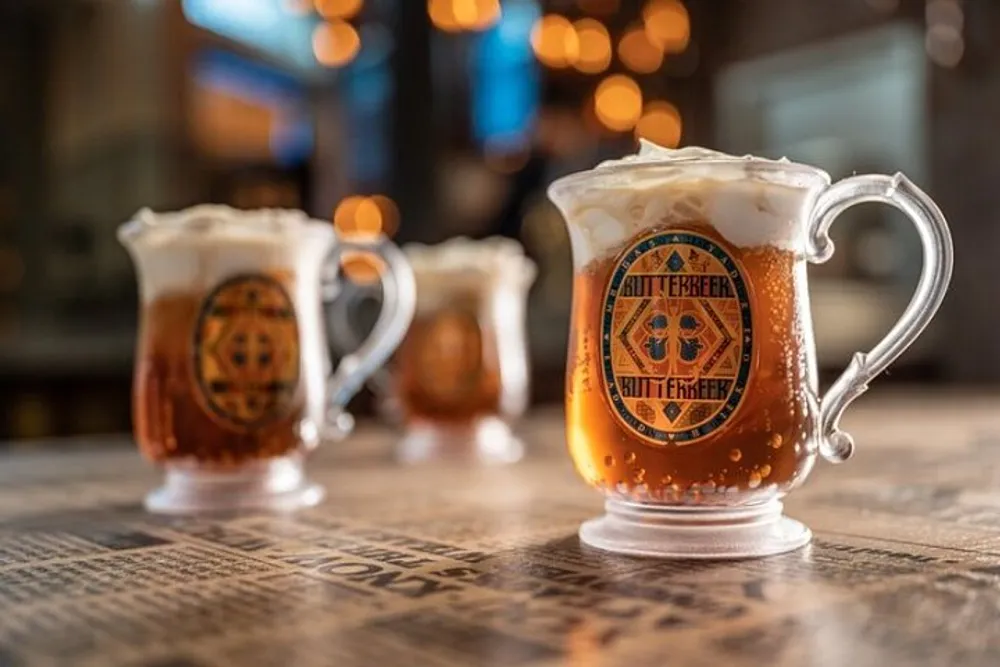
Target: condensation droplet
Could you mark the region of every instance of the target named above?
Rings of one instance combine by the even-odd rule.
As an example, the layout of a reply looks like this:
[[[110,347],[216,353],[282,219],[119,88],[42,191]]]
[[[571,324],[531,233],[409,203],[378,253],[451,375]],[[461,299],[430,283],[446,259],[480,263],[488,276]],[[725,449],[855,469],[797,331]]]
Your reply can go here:
[[[615,461],[613,456],[608,455],[604,457],[604,463],[607,467],[611,467],[614,466]]]
[[[783,443],[783,438],[780,433],[775,433],[770,436],[768,444],[772,448],[777,449],[781,447]]]
[[[763,479],[767,477],[772,473],[772,468],[769,464],[765,464],[760,467],[760,475]]]
[[[740,461],[742,457],[742,453],[740,449],[732,449],[729,454],[730,461],[736,462]]]
[[[636,456],[634,452],[627,452],[624,456],[624,464],[630,465],[634,463],[636,459]]]
[[[748,484],[749,488],[754,489],[760,486],[762,480],[760,474],[756,472],[752,472],[749,476],[748,480]]]

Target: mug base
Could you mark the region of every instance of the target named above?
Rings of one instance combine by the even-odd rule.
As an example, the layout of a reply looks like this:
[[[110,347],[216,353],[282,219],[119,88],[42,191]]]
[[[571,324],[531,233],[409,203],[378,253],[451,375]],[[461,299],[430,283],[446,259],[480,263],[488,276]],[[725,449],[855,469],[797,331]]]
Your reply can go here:
[[[488,464],[502,464],[513,463],[523,458],[524,448],[522,441],[513,434],[507,423],[496,417],[485,417],[466,424],[441,424],[429,422],[419,422],[411,425],[398,445],[396,458],[405,463],[421,463],[431,461],[461,461]]]
[[[803,547],[811,541],[812,533],[805,525],[782,514],[783,503],[775,499],[762,504],[746,507],[720,508],[669,507],[645,505],[616,500],[606,500],[604,516],[584,522],[579,529],[579,537],[583,543],[602,550],[621,554],[669,559],[711,559],[722,560],[756,558],[784,553]]]
[[[284,512],[317,505],[326,493],[322,486],[311,482],[305,477],[302,460],[296,456],[257,462],[232,471],[207,470],[187,465],[167,465],[164,485],[145,496],[144,505],[148,512],[164,514],[188,514],[251,511],[269,511]]]

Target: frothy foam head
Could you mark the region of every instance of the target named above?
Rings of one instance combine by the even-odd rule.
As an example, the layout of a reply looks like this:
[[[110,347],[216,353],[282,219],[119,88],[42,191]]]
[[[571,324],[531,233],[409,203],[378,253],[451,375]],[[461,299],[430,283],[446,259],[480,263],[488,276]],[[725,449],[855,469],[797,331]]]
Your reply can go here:
[[[131,253],[137,265],[143,297],[147,301],[164,292],[209,290],[226,278],[240,273],[266,273],[278,271],[295,274],[315,272],[317,283],[320,264],[333,246],[335,235],[331,224],[309,218],[303,211],[284,209],[266,209],[243,211],[220,205],[201,205],[175,212],[157,213],[145,208],[118,229],[118,237]]]
[[[474,240],[464,237],[457,237],[436,245],[428,245],[413,243],[405,245],[403,249],[412,267],[418,286],[418,301],[425,305],[438,298],[445,298],[456,289],[485,292],[501,285],[509,285],[518,289],[525,289],[533,283],[537,270],[535,263],[525,255],[523,247],[515,240],[502,237],[492,237],[480,240]]]
[[[568,221],[576,266],[581,267],[592,259],[614,252],[632,238],[651,227],[695,222],[711,225],[729,242],[738,247],[771,246],[794,251],[803,250],[805,220],[816,195],[831,181],[824,171],[784,160],[772,160],[751,156],[738,157],[699,147],[668,149],[643,140],[638,154],[600,163],[592,170],[563,177],[550,187],[549,194]]]
[[[286,243],[308,233],[324,236],[333,235],[331,224],[309,218],[303,211],[288,209],[239,210],[225,205],[203,204],[178,211],[157,213],[148,208],[141,209],[131,220],[120,227],[118,234],[123,243],[136,244],[163,245],[173,243],[194,244],[235,243]]]

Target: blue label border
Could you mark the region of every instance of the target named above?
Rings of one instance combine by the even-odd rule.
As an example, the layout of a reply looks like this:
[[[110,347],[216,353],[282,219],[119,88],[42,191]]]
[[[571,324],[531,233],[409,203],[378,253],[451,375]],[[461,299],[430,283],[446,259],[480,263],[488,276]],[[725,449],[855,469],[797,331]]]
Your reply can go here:
[[[714,241],[692,232],[657,232],[637,242],[622,254],[609,281],[605,294],[601,331],[601,355],[605,388],[612,407],[625,424],[639,436],[660,443],[690,443],[708,436],[722,426],[735,412],[742,400],[749,378],[753,355],[753,333],[750,297],[741,268],[733,258]],[[741,308],[741,322],[743,327],[741,349],[742,358],[733,387],[725,404],[710,420],[686,431],[668,432],[648,426],[629,411],[620,393],[612,365],[611,346],[613,313],[619,287],[634,262],[648,252],[664,245],[689,245],[709,253],[720,262],[728,272]]]

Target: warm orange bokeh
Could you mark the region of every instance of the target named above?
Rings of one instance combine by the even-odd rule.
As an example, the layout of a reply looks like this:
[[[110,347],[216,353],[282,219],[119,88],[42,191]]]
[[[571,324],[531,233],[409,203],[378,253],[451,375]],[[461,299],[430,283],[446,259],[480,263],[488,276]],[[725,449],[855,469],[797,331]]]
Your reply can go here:
[[[571,22],[563,16],[553,14],[542,17],[534,26],[531,37],[532,46],[537,58],[545,65],[554,68],[564,68],[572,65],[578,60],[580,53],[580,40],[576,30]]]
[[[618,52],[619,58],[625,66],[636,73],[645,74],[657,71],[662,65],[664,55],[662,49],[651,41],[642,27],[634,26],[626,30],[618,45]]]
[[[682,132],[682,121],[680,113],[674,105],[665,101],[652,101],[646,104],[644,111],[635,128],[636,137],[646,139],[662,146],[673,148],[679,144]]]
[[[650,40],[664,51],[668,53],[679,53],[686,49],[690,39],[690,21],[687,9],[680,0],[648,0],[643,9],[643,16],[646,32]]]
[[[495,24],[501,17],[502,12],[499,0],[428,0],[427,5],[428,14],[433,25],[446,32],[460,32],[464,30],[475,31],[482,31]]]
[[[329,67],[341,67],[351,62],[357,55],[360,49],[360,38],[355,28],[345,21],[339,20],[334,20],[329,22],[318,25],[313,33],[313,48],[315,57],[320,64]]]
[[[606,127],[611,130],[621,132],[632,129],[640,117],[642,110],[642,94],[637,82],[625,75],[613,75],[604,79],[597,87],[594,97],[594,109],[597,119]]]
[[[590,74],[600,73],[607,69],[611,61],[612,51],[610,35],[606,27],[598,21],[593,19],[582,19],[575,22],[573,26],[576,33],[579,45],[579,55],[574,65],[578,71]]]
[[[360,11],[363,5],[363,0],[315,0],[315,6],[318,13],[326,19],[349,19],[355,17]]]

